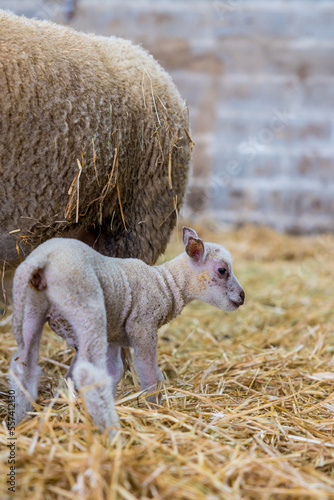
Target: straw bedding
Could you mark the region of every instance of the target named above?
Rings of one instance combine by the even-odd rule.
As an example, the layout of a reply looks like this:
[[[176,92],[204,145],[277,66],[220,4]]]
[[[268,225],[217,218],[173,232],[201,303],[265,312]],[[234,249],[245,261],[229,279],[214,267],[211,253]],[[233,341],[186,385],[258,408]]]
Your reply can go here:
[[[247,227],[234,231],[213,231],[207,226],[195,228],[204,239],[219,242],[230,249],[235,259],[235,272],[246,292],[246,305],[233,313],[226,313],[200,303],[191,303],[181,316],[160,330],[159,363],[167,378],[162,407],[156,410],[149,409],[139,391],[135,375],[128,372],[118,395],[117,408],[123,428],[111,445],[93,427],[79,397],[61,379],[73,355],[72,351],[48,329],[43,336],[40,363],[44,372],[34,418],[21,424],[17,431],[16,458],[16,498],[53,499],[195,499],[334,499],[334,340],[334,236],[300,237],[280,235],[268,229]],[[11,331],[10,306],[0,325],[2,337],[0,356],[1,372],[0,388],[4,393],[8,388],[6,379],[9,360],[15,346]],[[2,399],[1,409],[4,420],[1,427],[1,498],[10,498],[5,479],[8,472],[7,457],[6,401]],[[181,239],[175,235],[164,257],[168,259],[182,250]]]

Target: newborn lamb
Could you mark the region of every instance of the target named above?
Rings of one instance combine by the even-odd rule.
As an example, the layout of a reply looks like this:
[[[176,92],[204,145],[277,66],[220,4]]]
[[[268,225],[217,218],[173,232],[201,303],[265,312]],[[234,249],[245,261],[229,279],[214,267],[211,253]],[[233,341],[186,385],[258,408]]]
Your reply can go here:
[[[47,320],[53,331],[65,339],[69,346],[74,346],[77,352],[67,375],[72,377],[78,389],[82,389],[85,404],[95,424],[101,432],[108,428],[110,438],[114,435],[115,429],[119,424],[114,402],[117,385],[123,374],[121,347],[133,347],[136,366],[142,389],[152,393],[146,398],[150,402],[159,401],[158,390],[163,380],[163,375],[157,365],[157,330],[179,314],[187,303],[195,299],[200,300],[227,311],[233,311],[244,303],[245,293],[233,273],[231,255],[225,248],[213,243],[203,243],[194,230],[183,227],[183,238],[185,252],[170,261],[158,266],[150,266],[137,259],[124,259],[105,257],[78,240],[57,238],[47,241],[34,250],[16,270],[13,286],[14,313],[13,318],[13,332],[19,348],[11,360],[11,388],[16,390],[16,423],[20,422],[32,407],[21,387],[29,393],[32,399],[36,400],[40,370],[37,364],[39,346],[43,325]]]

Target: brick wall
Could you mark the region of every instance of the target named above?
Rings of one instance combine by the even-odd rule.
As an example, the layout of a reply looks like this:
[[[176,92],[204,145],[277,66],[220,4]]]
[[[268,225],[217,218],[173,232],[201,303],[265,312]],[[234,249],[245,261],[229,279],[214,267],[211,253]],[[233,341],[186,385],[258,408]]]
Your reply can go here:
[[[77,15],[71,23],[75,28],[106,35],[112,34],[132,39],[150,50],[170,73],[189,105],[195,149],[192,185],[188,200],[188,210],[197,213],[209,213],[219,220],[238,223],[249,222],[266,223],[280,229],[306,231],[334,229],[334,145],[333,128],[334,106],[334,2],[322,0],[159,0],[80,0]],[[0,0],[0,6],[17,12],[64,22],[61,1],[21,0]]]

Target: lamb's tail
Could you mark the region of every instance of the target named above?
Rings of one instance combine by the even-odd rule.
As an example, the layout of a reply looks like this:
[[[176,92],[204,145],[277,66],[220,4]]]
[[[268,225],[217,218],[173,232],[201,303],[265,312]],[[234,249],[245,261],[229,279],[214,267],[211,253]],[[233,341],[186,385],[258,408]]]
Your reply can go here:
[[[39,291],[46,290],[47,286],[45,271],[47,264],[47,257],[30,256],[25,261],[21,263],[14,274],[13,285],[13,306],[14,310],[13,315],[13,330],[14,336],[19,346],[23,347],[24,343],[23,334],[23,326],[27,293],[28,287],[30,286]]]

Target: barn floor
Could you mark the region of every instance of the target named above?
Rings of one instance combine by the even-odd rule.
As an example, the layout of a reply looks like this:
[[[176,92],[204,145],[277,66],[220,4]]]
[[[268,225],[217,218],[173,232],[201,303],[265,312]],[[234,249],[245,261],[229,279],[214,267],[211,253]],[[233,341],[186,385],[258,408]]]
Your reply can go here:
[[[160,500],[313,499],[334,499],[334,236],[295,237],[277,234],[270,229],[247,227],[238,230],[213,232],[209,225],[195,228],[205,240],[219,242],[231,250],[235,261],[234,270],[246,293],[246,304],[238,311],[227,313],[201,303],[193,303],[185,309],[182,315],[160,331],[159,346],[159,363],[167,378],[162,405],[158,410],[150,410],[129,372],[118,395],[117,408],[123,428],[111,445],[94,430],[81,402],[60,380],[73,354],[62,340],[46,329],[43,338],[40,363],[44,373],[34,418],[23,423],[17,430],[16,453],[16,499],[120,499],[129,500],[155,498]],[[9,359],[16,346],[11,335],[10,307],[0,323],[1,340],[0,351],[1,374],[0,390],[5,392],[9,389],[6,381]],[[9,473],[6,422],[1,425],[1,499],[10,498],[6,482]],[[182,250],[181,237],[174,236],[164,258],[170,258]],[[1,411],[5,420],[7,405],[2,393]]]

